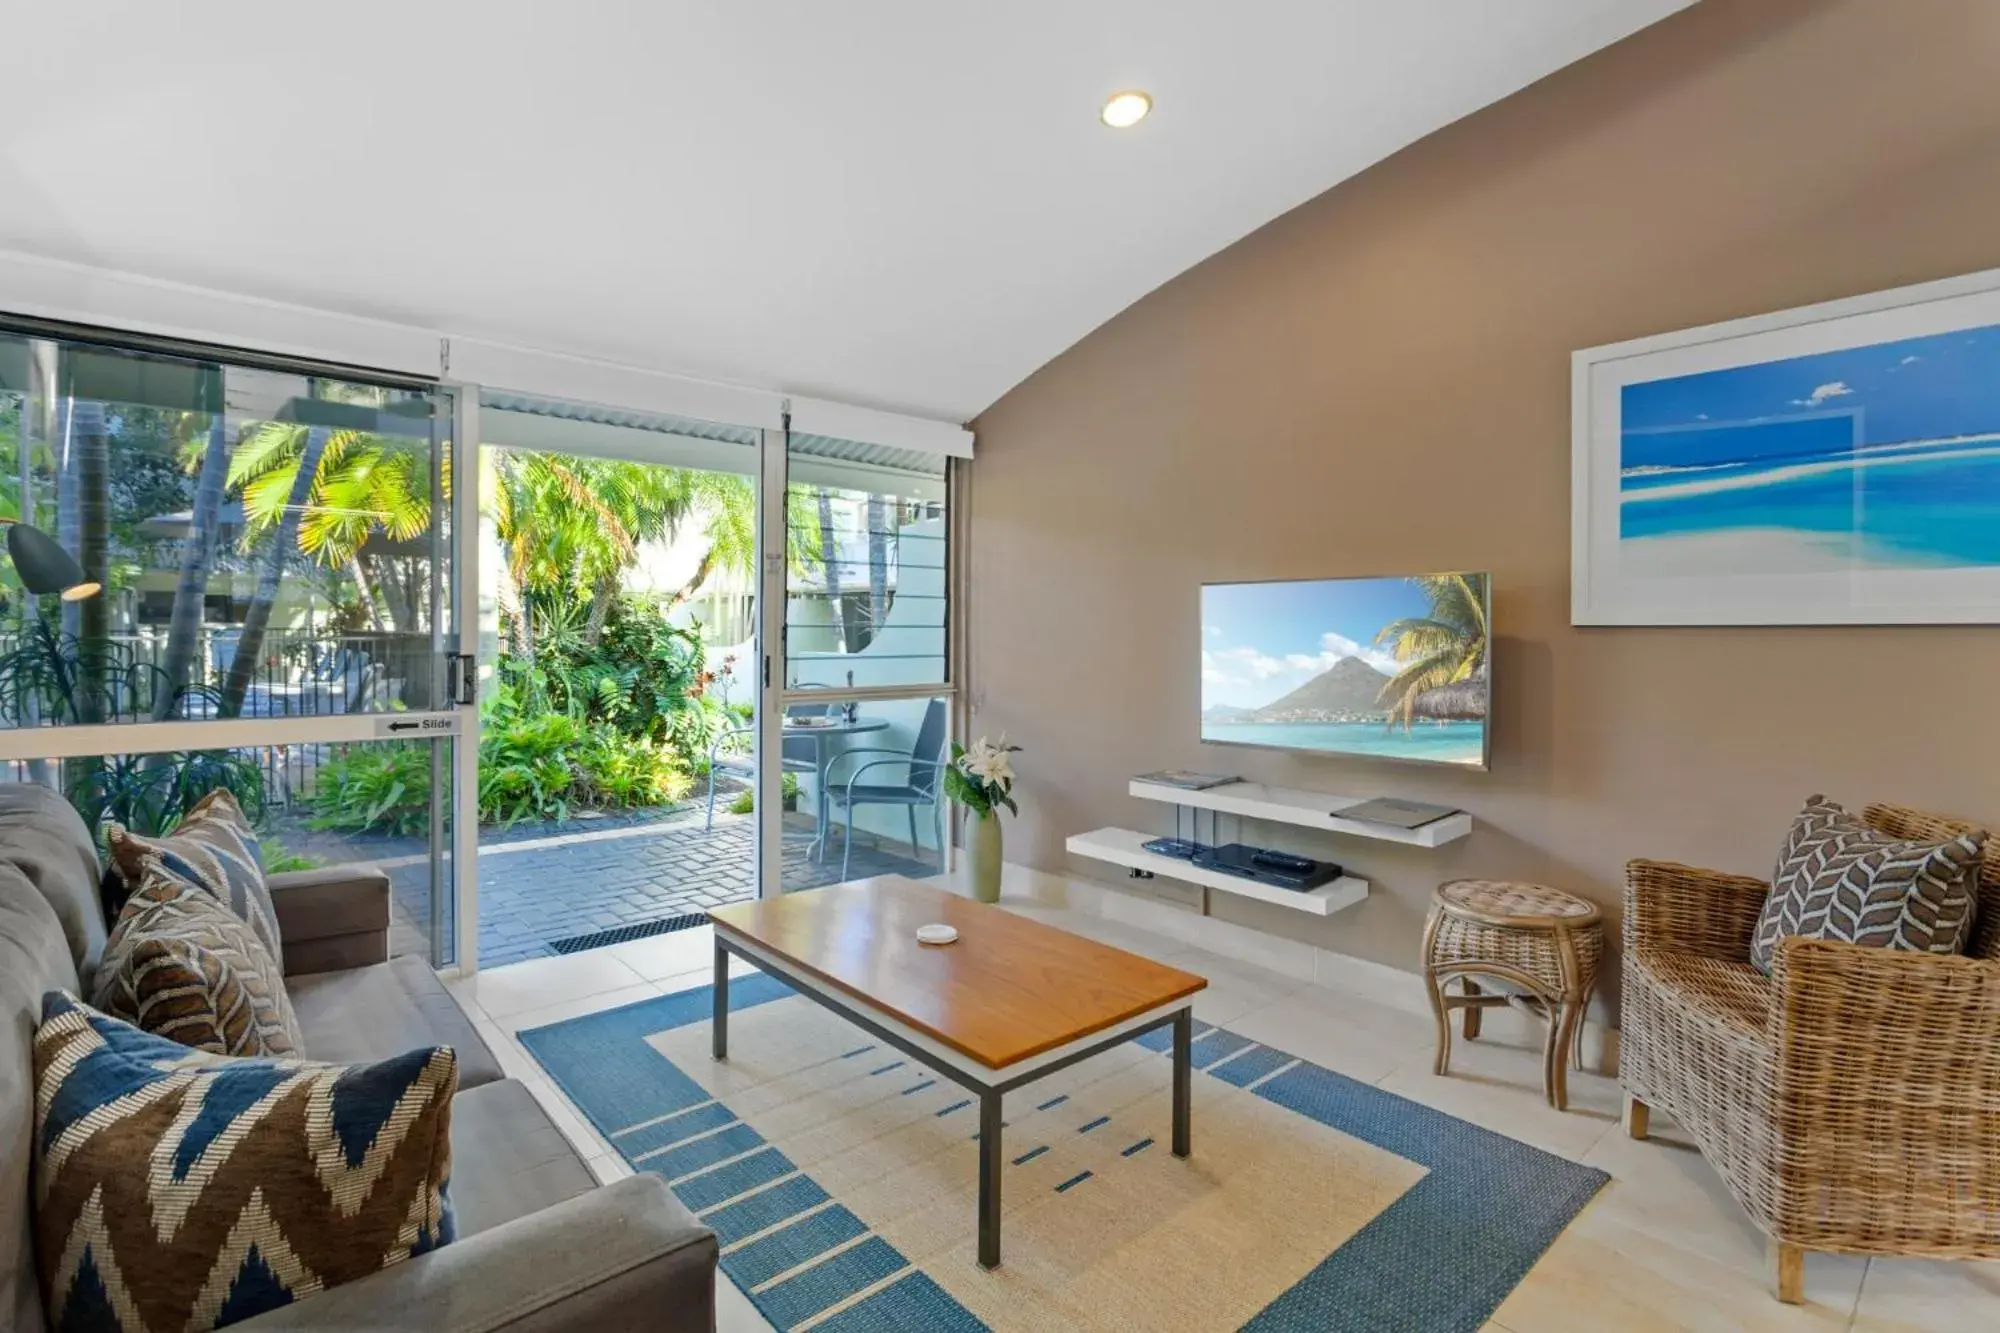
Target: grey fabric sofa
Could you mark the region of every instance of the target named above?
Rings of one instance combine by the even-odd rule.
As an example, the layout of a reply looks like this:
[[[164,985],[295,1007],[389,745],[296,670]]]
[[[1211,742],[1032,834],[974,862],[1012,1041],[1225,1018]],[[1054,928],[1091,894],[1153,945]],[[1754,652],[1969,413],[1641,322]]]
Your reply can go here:
[[[435,974],[417,958],[388,958],[389,884],[381,872],[332,869],[271,876],[290,991],[311,1058],[344,1061],[383,1057],[420,1045],[451,1045],[459,1055],[461,1085],[452,1107],[453,1197],[460,1238],[437,1251],[234,1326],[242,1329],[697,1331],[713,1330],[717,1239],[676,1201],[660,1178],[642,1174],[599,1188],[583,1162],[523,1084],[503,1077],[497,1060]],[[107,934],[98,900],[99,859],[81,819],[55,791],[34,785],[0,784],[0,1329],[27,1331],[47,1326],[35,1261],[31,1212],[33,1099],[31,1051],[43,994],[54,988],[85,994]]]

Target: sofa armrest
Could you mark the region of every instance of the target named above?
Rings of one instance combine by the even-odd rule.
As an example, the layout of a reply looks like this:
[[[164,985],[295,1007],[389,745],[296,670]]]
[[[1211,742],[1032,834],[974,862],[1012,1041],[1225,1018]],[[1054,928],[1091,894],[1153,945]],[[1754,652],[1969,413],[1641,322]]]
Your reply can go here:
[[[333,866],[275,874],[267,877],[283,946],[285,974],[290,975],[346,969],[387,961],[389,956],[390,886],[387,874],[371,866]]]
[[[1870,1230],[1940,1258],[2000,1257],[1991,1219],[2000,1212],[2000,962],[1954,955],[1931,955],[1802,938],[1781,940],[1774,959],[1770,1023],[1775,1050],[1781,1221],[1795,1242],[1832,1248],[1841,1237],[1816,1234],[1830,1216],[1851,1220],[1858,1208],[1868,1214]]]
[[[467,1238],[360,1280],[328,1290],[237,1325],[245,1330],[367,1330],[371,1333],[474,1333],[503,1328],[513,1333],[712,1333],[718,1244],[713,1232],[693,1220],[658,1176],[642,1173]]]
[[[1647,949],[1697,954],[1733,962],[1747,962],[1757,922],[1770,886],[1755,878],[1661,861],[1635,860],[1628,863],[1623,929],[1626,950]]]

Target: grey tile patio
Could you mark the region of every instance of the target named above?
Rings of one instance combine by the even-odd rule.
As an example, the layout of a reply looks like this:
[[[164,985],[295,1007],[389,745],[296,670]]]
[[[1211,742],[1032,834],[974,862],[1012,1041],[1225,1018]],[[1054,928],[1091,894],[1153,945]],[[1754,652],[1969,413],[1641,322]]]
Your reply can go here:
[[[690,808],[643,826],[493,844],[481,848],[479,898],[481,968],[556,954],[552,941],[704,910],[754,896],[754,816],[718,814],[712,831],[705,829],[704,811]],[[397,952],[424,952],[429,920],[429,867],[418,864],[392,867],[398,920],[392,943]],[[858,834],[848,874],[853,878],[892,873],[927,876],[939,871],[934,852],[913,860],[905,843],[879,842]],[[783,882],[790,889],[824,886],[842,879],[838,842],[824,861],[815,861],[805,840],[790,835],[785,839]]]

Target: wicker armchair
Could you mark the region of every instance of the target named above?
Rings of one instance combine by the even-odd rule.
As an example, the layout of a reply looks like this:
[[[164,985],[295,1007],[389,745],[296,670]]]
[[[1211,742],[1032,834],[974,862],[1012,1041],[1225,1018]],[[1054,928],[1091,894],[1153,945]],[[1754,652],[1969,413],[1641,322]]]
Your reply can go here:
[[[1802,939],[1782,941],[1769,979],[1748,965],[1751,937],[1769,886],[1761,880],[1655,861],[1630,862],[1625,909],[1621,1071],[1628,1134],[1644,1139],[1651,1106],[1683,1126],[1773,1247],[1778,1300],[1800,1303],[1807,1251],[1965,1259],[2000,1257],[2000,845],[1989,844],[1969,957],[1924,955]],[[1879,804],[1863,812],[1870,826],[1900,837],[1960,835],[1976,826]]]

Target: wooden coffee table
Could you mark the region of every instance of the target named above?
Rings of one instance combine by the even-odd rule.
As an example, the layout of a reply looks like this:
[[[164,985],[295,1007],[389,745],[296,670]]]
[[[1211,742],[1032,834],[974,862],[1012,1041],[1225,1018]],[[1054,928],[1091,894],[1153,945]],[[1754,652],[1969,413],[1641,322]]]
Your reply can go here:
[[[980,1100],[978,1261],[989,1269],[1000,1263],[1002,1095],[1164,1025],[1172,1028],[1172,1152],[1183,1159],[1190,1154],[1191,1003],[1207,980],[1009,912],[897,876],[884,877],[712,909],[715,949],[713,1056],[726,1059],[729,955],[737,955],[974,1094]],[[916,927],[938,921],[957,928],[959,939],[946,946],[924,946],[915,939]]]

